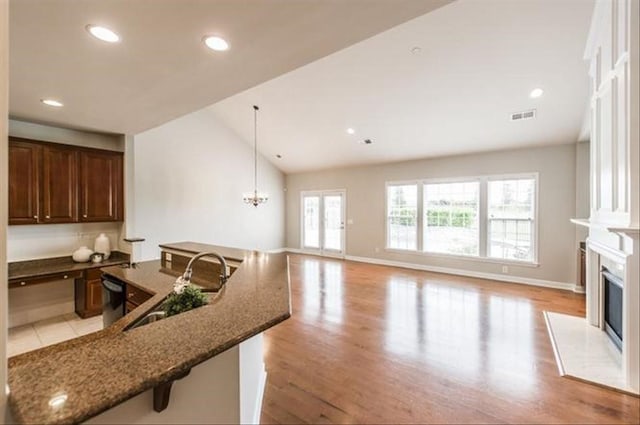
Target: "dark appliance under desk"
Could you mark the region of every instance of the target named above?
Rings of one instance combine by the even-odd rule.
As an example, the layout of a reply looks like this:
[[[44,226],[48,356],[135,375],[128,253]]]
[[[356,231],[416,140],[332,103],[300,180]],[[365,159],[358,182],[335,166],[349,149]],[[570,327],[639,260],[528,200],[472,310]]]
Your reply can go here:
[[[105,329],[125,315],[125,283],[111,276],[102,274],[102,295],[103,323]]]

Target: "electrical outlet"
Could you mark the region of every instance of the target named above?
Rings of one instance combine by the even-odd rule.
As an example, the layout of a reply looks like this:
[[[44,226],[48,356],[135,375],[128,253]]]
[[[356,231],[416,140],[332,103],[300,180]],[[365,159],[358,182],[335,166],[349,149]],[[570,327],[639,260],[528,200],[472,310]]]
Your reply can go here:
[[[502,273],[509,273],[509,270],[508,266],[504,265],[502,267]]]

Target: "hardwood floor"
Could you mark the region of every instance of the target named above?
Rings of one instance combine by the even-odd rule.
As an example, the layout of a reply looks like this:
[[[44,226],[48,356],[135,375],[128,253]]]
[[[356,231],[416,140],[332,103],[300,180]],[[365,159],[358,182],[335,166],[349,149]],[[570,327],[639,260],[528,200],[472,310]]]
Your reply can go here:
[[[268,376],[261,419],[263,423],[638,423],[640,419],[640,399],[559,376],[542,312],[546,310],[584,316],[584,296],[564,291],[307,256],[290,255],[293,315],[290,319],[268,331],[265,346]]]

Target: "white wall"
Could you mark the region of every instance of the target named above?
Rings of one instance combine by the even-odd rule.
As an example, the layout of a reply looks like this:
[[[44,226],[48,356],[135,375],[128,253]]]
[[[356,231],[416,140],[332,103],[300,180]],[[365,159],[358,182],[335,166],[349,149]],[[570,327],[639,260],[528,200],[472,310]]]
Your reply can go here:
[[[258,163],[258,189],[269,194],[269,201],[257,208],[243,203],[242,194],[253,190],[253,150],[249,145],[205,109],[185,116],[135,136],[134,142],[135,220],[133,227],[137,236],[147,238],[141,250],[142,259],[160,258],[158,244],[186,240],[249,249],[274,249],[284,247],[284,175],[262,156]],[[252,112],[248,104],[247,125],[252,125]]]
[[[0,194],[8,193],[7,173],[8,167],[8,155],[7,146],[8,124],[7,120],[8,112],[8,62],[9,58],[8,19],[8,0],[0,0],[0,171]],[[4,389],[6,384],[6,351],[7,329],[7,300],[8,296],[7,283],[6,248],[6,237],[8,197],[3,195],[0,199],[0,416],[6,424],[7,417],[5,416],[6,396]]]
[[[8,262],[60,256],[69,256],[79,247],[84,245],[93,249],[95,239],[100,233],[104,233],[109,237],[112,250],[118,248],[118,240],[121,224],[117,223],[71,223],[67,224],[27,225],[9,226],[7,234],[8,238]]]
[[[576,276],[576,259],[575,230],[569,219],[575,215],[576,189],[576,144],[549,147],[502,151],[357,167],[345,168],[287,175],[287,248],[300,248],[300,192],[304,190],[347,189],[347,218],[354,221],[346,226],[346,255],[488,274],[499,275],[504,278],[518,277],[574,285]],[[461,177],[526,172],[539,172],[539,267],[531,267],[509,264],[509,274],[502,274],[502,264],[474,260],[385,251],[385,182],[431,178]]]

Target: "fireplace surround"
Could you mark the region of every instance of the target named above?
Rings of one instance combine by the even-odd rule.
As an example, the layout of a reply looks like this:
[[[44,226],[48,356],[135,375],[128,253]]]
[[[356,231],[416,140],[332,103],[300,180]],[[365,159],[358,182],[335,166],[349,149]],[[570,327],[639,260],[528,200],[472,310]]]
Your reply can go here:
[[[587,243],[586,323],[614,336],[612,345],[619,342],[620,362],[626,387],[630,388],[637,395],[640,391],[640,280],[639,254],[640,248],[639,233],[637,229],[603,228],[599,225],[591,223],[589,227],[590,233]],[[607,306],[607,291],[615,297],[621,297],[614,303],[623,305],[611,318],[613,322],[608,325],[612,333],[607,332]],[[607,288],[609,282],[616,286]],[[619,336],[619,341],[614,337]]]

